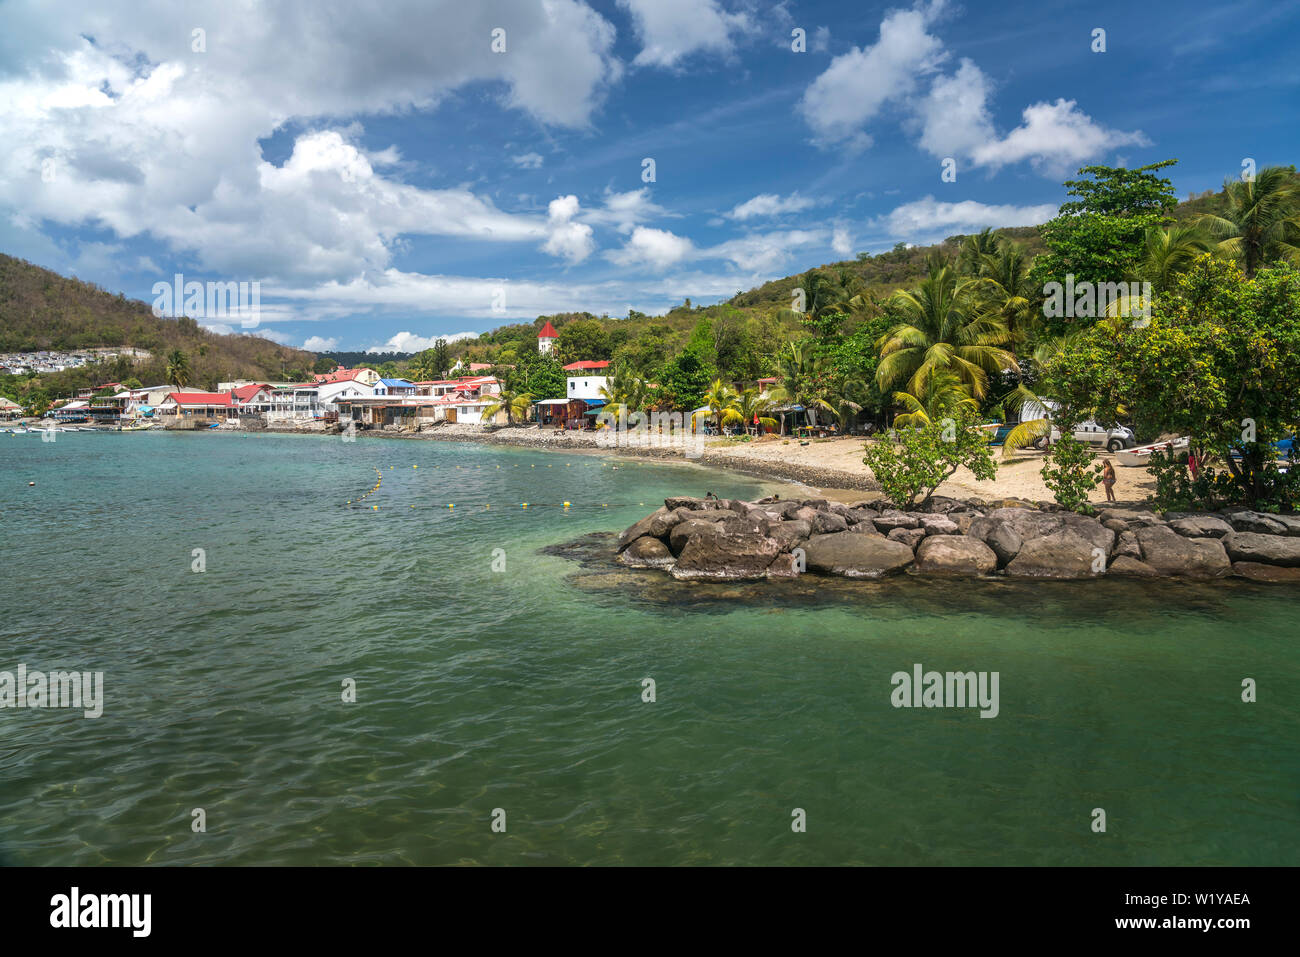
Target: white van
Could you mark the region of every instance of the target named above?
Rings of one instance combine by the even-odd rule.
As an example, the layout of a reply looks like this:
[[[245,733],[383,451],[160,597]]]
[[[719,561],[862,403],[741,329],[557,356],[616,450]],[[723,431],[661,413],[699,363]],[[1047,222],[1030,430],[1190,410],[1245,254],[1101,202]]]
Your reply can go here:
[[[1112,452],[1137,446],[1135,434],[1127,427],[1118,425],[1108,429],[1094,421],[1090,420],[1075,425],[1072,431],[1073,438],[1077,441]],[[1037,403],[1026,402],[1022,407],[1020,420],[1025,421],[1043,418],[1051,418],[1052,407],[1045,408]],[[1049,440],[1055,443],[1062,437],[1057,423],[1053,422]],[[1041,449],[1046,447],[1049,437],[1043,435],[1032,443],[1033,447]]]

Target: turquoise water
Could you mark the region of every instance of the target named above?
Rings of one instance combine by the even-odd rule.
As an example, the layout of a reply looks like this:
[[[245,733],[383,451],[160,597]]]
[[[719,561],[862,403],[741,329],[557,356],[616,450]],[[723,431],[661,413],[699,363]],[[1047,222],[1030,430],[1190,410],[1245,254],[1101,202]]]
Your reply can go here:
[[[609,573],[538,549],[629,524],[669,494],[761,495],[759,483],[695,468],[434,442],[227,434],[73,434],[45,444],[35,435],[0,437],[0,668],[103,670],[105,714],[96,721],[67,710],[0,710],[0,861],[11,864],[840,864],[1296,864],[1300,842],[1296,589],[1248,584],[891,583],[792,587],[677,585],[656,574]],[[927,669],[999,671],[1000,716],[984,720],[972,709],[893,709],[890,676],[919,662]],[[1259,703],[1240,701],[1242,678],[1258,681]],[[793,809],[806,811],[807,833],[791,831]],[[341,701],[343,680],[356,680],[357,702]],[[1096,807],[1106,810],[1106,833],[1090,830]],[[206,811],[207,832],[191,830],[193,809]],[[656,681],[656,702],[641,701],[645,677]],[[495,808],[505,810],[506,832],[492,832]],[[206,571],[193,572],[193,549],[205,550]]]

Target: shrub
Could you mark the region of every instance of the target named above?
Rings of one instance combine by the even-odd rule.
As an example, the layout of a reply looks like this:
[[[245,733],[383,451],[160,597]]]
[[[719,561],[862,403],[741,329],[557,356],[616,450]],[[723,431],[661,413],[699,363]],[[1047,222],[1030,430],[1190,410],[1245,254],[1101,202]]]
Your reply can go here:
[[[1044,482],[1052,492],[1057,503],[1071,511],[1091,514],[1093,510],[1087,495],[1099,485],[1103,469],[1102,464],[1092,464],[1093,453],[1090,447],[1068,435],[1062,435],[1061,439],[1050,447],[1045,457],[1041,472]]]
[[[885,496],[901,509],[927,503],[938,487],[961,467],[967,467],[978,480],[990,480],[996,476],[997,467],[989,447],[986,432],[975,427],[974,418],[969,412],[955,418],[945,418],[920,428],[891,432],[889,441],[879,441],[866,446],[864,462],[872,471]]]

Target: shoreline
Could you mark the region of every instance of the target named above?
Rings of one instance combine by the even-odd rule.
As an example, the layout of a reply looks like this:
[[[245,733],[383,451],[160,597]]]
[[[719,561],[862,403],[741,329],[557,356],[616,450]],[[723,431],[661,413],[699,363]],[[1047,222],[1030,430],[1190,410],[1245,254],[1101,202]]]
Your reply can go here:
[[[369,430],[357,434],[378,438],[470,443],[582,454],[596,454],[710,468],[732,472],[754,479],[818,493],[818,497],[844,503],[881,500],[885,497],[861,460],[865,438],[858,437],[812,440],[803,446],[797,439],[771,438],[739,444],[715,439],[696,457],[687,457],[682,449],[629,446],[600,446],[593,433],[558,433],[529,426],[502,427],[486,432],[478,425],[440,425],[418,433]],[[1041,455],[1029,452],[1007,460],[998,457],[999,476],[992,481],[982,483],[961,469],[935,491],[935,495],[952,498],[1013,499],[1054,507],[1055,502],[1039,475]],[[1100,487],[1090,496],[1095,507],[1149,507],[1146,494],[1154,488],[1154,481],[1145,469],[1120,468],[1115,501],[1108,503]],[[322,435],[339,435],[332,430],[272,428],[257,432]],[[219,432],[255,430],[215,429]]]

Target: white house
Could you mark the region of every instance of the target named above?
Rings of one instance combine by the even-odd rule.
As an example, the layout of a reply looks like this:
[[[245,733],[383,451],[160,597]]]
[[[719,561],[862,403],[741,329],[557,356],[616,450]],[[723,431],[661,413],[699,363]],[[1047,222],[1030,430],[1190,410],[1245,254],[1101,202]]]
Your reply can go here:
[[[329,411],[337,411],[336,400],[342,398],[354,398],[374,396],[374,385],[357,378],[346,378],[316,384],[316,399],[319,406]]]
[[[548,354],[552,352],[558,339],[558,333],[548,320],[538,334],[538,353],[542,355]]]
[[[605,373],[610,363],[606,361],[580,361],[564,366],[567,376],[567,399],[602,400],[601,390],[608,386],[609,377]]]

